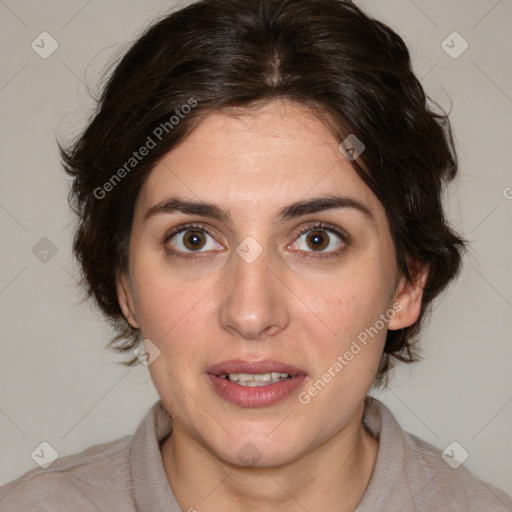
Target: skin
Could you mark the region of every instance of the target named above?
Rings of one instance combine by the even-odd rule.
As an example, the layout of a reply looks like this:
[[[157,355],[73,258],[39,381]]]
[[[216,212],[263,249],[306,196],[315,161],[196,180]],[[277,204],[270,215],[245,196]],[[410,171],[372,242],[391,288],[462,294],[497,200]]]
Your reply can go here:
[[[413,282],[408,282],[398,273],[393,244],[383,206],[352,168],[350,162],[338,149],[339,142],[319,119],[304,106],[279,99],[258,110],[210,113],[186,139],[154,167],[142,188],[135,206],[128,272],[118,278],[118,298],[128,322],[159,348],[160,356],[148,367],[156,389],[174,420],[173,434],[161,445],[163,463],[170,484],[182,510],[215,511],[353,511],[369,483],[379,444],[362,426],[363,402],[378,369],[387,330],[411,326],[418,317],[426,270],[411,262]],[[211,386],[205,372],[211,365],[236,358],[247,360],[273,359],[294,365],[308,374],[299,391],[271,406],[248,408],[232,404],[219,396]],[[360,334],[399,302],[401,310],[307,405],[299,402],[298,393],[306,390],[324,374]],[[353,208],[335,208],[275,223],[276,213],[287,204],[335,193],[355,199],[367,207],[372,218]],[[230,211],[232,225],[207,217],[176,212],[154,215],[144,221],[147,210],[170,197],[215,203]],[[172,251],[195,255],[183,233],[164,241],[171,229],[189,222],[207,225],[212,235],[204,234],[200,257],[191,260],[174,256]],[[327,245],[320,251],[300,230],[316,222],[326,222],[349,234],[346,242],[327,230],[320,233]],[[264,250],[254,262],[248,264],[235,250],[250,235]],[[262,455],[249,465],[236,455],[249,441]]]

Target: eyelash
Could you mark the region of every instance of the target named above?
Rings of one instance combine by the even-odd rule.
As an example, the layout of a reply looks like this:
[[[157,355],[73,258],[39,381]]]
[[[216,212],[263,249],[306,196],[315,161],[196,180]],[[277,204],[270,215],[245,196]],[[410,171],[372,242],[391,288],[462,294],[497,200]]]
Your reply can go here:
[[[346,246],[348,242],[348,235],[335,226],[324,222],[317,222],[302,228],[297,234],[295,240],[308,232],[316,230],[320,230],[337,235]],[[207,225],[192,223],[188,223],[172,229],[164,238],[163,243],[164,245],[174,236],[193,229],[203,231],[213,238],[215,238],[213,234],[210,230]],[[305,258],[310,258],[321,259],[326,258],[339,257],[343,247],[334,252],[323,254],[319,253],[315,255],[311,255],[311,253],[303,254],[303,251],[298,251],[298,256]],[[172,250],[171,253],[173,257],[188,259],[203,257],[200,252],[195,253],[185,253]]]

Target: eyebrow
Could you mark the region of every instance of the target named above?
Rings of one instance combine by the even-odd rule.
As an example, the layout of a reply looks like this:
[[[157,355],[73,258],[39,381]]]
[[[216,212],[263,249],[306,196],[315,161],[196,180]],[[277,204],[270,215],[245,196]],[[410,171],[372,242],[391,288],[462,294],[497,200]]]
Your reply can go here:
[[[286,206],[278,213],[273,224],[330,209],[341,208],[353,209],[361,213],[370,220],[375,220],[369,208],[356,199],[343,196],[328,195],[330,196],[320,197],[299,201]],[[233,224],[229,211],[222,207],[212,203],[183,200],[176,198],[169,198],[149,208],[146,212],[144,218],[144,222],[155,215],[170,214],[177,212],[181,212],[185,214],[207,217],[215,219],[229,225]]]

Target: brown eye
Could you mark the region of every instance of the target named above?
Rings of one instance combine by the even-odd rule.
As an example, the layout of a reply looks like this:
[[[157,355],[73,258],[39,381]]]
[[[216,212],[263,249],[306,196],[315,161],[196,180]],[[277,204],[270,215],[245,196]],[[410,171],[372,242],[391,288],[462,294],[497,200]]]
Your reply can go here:
[[[321,251],[327,247],[329,243],[329,237],[325,231],[310,231],[306,239],[308,246],[312,249]]]
[[[186,231],[183,237],[183,243],[186,248],[193,251],[198,249],[202,249],[206,242],[206,238],[203,232],[194,230]]]
[[[209,231],[207,227],[203,227],[192,225],[184,225],[176,228],[169,234],[165,238],[164,242],[175,256],[181,256],[185,257],[193,253],[200,255],[214,251],[221,251],[224,247],[217,242]]]
[[[347,244],[347,237],[337,228],[321,224],[319,225],[310,227],[302,230],[297,238],[290,247],[294,250],[311,255],[316,252],[319,256],[336,256]]]

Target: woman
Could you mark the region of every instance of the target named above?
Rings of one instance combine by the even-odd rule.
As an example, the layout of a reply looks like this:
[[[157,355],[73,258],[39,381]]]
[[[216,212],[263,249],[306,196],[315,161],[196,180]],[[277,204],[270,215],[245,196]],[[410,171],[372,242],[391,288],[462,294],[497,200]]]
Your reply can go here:
[[[45,470],[35,470],[2,488],[1,510],[109,510],[240,511],[511,510],[512,500],[501,491],[474,478],[462,465],[453,470],[442,458],[439,450],[402,430],[385,405],[367,395],[372,386],[384,385],[393,361],[414,362],[413,342],[431,302],[457,274],[465,241],[446,224],[441,195],[443,185],[456,175],[457,165],[448,120],[432,108],[411,69],[408,51],[398,35],[348,2],[336,0],[200,0],[153,25],[124,56],[105,87],[97,113],[73,147],[61,149],[65,167],[74,180],[70,200],[79,217],[74,246],[87,290],[119,332],[111,346],[131,354],[127,364],[146,363],[160,397],[133,435],[58,460]]]

